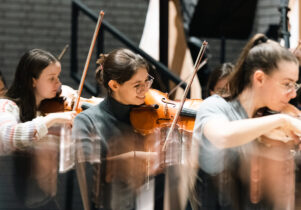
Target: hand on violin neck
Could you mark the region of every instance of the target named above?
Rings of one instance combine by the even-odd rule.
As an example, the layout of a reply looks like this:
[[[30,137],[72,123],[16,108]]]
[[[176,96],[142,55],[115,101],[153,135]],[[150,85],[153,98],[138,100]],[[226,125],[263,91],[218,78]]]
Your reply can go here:
[[[61,88],[61,92],[60,97],[63,97],[64,99],[64,106],[66,107],[70,107],[70,111],[71,110],[75,103],[78,96],[78,91],[77,91],[70,87],[65,85],[62,85]]]

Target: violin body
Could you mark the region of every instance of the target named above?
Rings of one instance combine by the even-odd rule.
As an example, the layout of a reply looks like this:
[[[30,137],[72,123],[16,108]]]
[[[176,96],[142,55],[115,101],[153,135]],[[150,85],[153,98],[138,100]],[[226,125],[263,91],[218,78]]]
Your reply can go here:
[[[77,91],[76,91],[70,87],[65,85],[62,85],[57,97],[50,99],[46,99],[42,101],[39,107],[39,111],[43,113],[52,113],[57,112],[72,111],[74,106],[77,95]],[[93,97],[89,98],[89,99],[81,97],[80,98],[79,105],[76,111],[79,113],[84,110],[83,109],[82,107],[87,107],[91,106],[96,105],[101,102],[104,98]]]
[[[163,150],[167,134],[174,118],[180,103],[176,101],[173,101],[167,98],[167,95],[157,90],[151,89],[146,93],[145,100],[145,104],[139,107],[133,108],[130,114],[130,120],[135,130],[145,136],[144,146],[146,151],[157,152],[159,155],[157,160],[153,164],[156,169],[152,171],[159,171],[169,165],[180,164],[191,164],[191,157],[192,153],[190,152],[192,148],[192,132],[194,127],[196,112],[199,107],[202,100],[194,99],[190,99],[186,101],[177,123],[176,128],[173,133],[173,139],[176,141],[172,141],[173,152],[169,153]]]
[[[133,108],[130,114],[130,120],[135,130],[144,135],[153,133],[156,128],[161,128],[170,126],[175,116],[177,110],[180,104],[176,101],[173,101],[167,98],[167,94],[165,94],[157,90],[151,89],[146,93],[145,100],[145,104],[139,107]],[[178,128],[187,131],[192,132],[194,127],[196,112],[202,100],[198,99],[190,99],[185,101],[183,110],[180,115],[180,118],[177,123]]]

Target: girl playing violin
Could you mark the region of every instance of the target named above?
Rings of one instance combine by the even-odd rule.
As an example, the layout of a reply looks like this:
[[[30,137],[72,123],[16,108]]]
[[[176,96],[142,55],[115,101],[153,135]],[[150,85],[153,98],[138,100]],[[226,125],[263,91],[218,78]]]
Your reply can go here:
[[[14,184],[16,188],[16,193],[25,204],[27,206],[34,206],[38,204],[45,203],[48,198],[54,196],[56,190],[57,162],[55,148],[50,145],[54,142],[47,142],[48,130],[55,124],[66,125],[71,125],[76,112],[68,112],[52,113],[45,116],[41,116],[38,111],[39,106],[42,100],[55,97],[61,84],[59,78],[61,70],[60,62],[49,52],[39,49],[33,49],[26,52],[21,58],[17,67],[13,83],[6,93],[4,97],[0,98],[0,146],[2,155],[14,151],[14,165],[15,175]],[[27,208],[22,205],[22,209]]]
[[[101,155],[100,176],[95,179],[101,180],[100,195],[93,195],[101,202],[93,201],[106,209],[135,209],[136,190],[145,181],[146,171],[145,173],[146,160],[151,157],[154,153],[145,152],[141,135],[135,132],[130,122],[130,111],[133,106],[144,104],[145,95],[151,86],[153,81],[153,77],[149,75],[148,63],[140,56],[127,49],[118,49],[113,51],[106,55],[101,55],[97,63],[101,65],[96,72],[96,77],[97,81],[101,82],[107,90],[107,96],[101,103],[78,114],[74,121],[73,132],[72,132],[76,139],[83,143],[83,149],[84,153],[89,153],[89,146],[85,147],[85,142],[90,142],[101,141]]]
[[[46,116],[38,116],[38,108],[42,100],[55,97],[60,86],[59,76],[61,71],[61,67],[60,63],[53,55],[46,51],[39,49],[32,49],[25,53],[22,57],[17,67],[13,83],[6,93],[4,98],[0,99],[0,121],[2,122],[0,126],[0,136],[2,148],[6,152],[16,148],[21,148],[25,146],[30,145],[33,141],[37,141],[47,134],[48,128],[57,123],[60,124],[71,124],[73,119],[76,115],[75,112],[53,113]]]
[[[220,190],[217,196],[218,200],[220,206],[227,207],[231,209],[252,209],[256,207],[265,206],[264,209],[294,209],[291,205],[291,200],[277,203],[279,199],[268,199],[268,205],[260,199],[246,199],[254,188],[250,187],[252,189],[240,191],[246,186],[240,184],[246,180],[235,180],[242,171],[243,168],[252,173],[252,164],[248,170],[248,164],[251,164],[250,155],[255,151],[263,151],[263,150],[256,150],[257,141],[253,141],[263,135],[278,128],[288,129],[288,133],[292,133],[292,138],[298,138],[301,132],[301,121],[286,114],[276,114],[255,118],[253,118],[261,108],[266,108],[278,112],[282,111],[288,104],[290,100],[295,97],[300,85],[295,82],[298,80],[298,61],[294,55],[274,41],[269,40],[263,35],[257,34],[249,41],[243,50],[237,62],[229,81],[229,87],[230,95],[226,98],[216,95],[207,98],[200,106],[196,119],[194,131],[194,136],[200,143],[199,163],[204,173],[212,175],[215,179],[220,178],[217,182]],[[201,201],[205,204],[203,209],[216,209],[205,201]],[[252,174],[243,174],[243,178],[251,176],[252,180]],[[269,150],[269,145],[264,145],[264,151]],[[285,156],[284,160],[279,160],[282,164],[289,157]],[[272,194],[282,193],[287,190],[278,190],[278,192]],[[246,160],[243,165],[238,163],[243,160]],[[272,195],[268,193],[262,196],[267,197]],[[265,177],[271,181],[273,177]],[[275,186],[279,186],[279,183],[274,183]],[[261,191],[257,187],[255,191]],[[284,143],[288,139],[283,139]],[[234,186],[244,186],[237,188]]]

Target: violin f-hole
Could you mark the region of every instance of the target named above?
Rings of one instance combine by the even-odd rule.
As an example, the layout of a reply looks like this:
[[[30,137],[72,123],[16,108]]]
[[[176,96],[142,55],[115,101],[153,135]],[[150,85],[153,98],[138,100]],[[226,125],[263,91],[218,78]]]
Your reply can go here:
[[[166,104],[169,104],[175,107],[176,107],[176,104],[166,100],[166,98],[162,98],[161,101]]]

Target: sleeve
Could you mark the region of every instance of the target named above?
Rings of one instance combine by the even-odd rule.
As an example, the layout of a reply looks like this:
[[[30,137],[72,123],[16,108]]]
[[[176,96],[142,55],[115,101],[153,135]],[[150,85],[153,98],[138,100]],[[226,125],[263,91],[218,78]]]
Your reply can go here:
[[[17,105],[13,102],[9,100],[5,99],[1,99],[0,102],[0,146],[2,152],[8,152],[15,148],[21,149],[28,146],[32,144],[33,141],[41,138],[47,134],[48,130],[46,126],[43,122],[41,117],[35,118],[34,120],[23,123],[19,123],[19,109]]]
[[[201,168],[205,171],[210,174],[216,174],[222,171],[224,167],[224,160],[225,150],[220,149],[211,144],[209,140],[205,137],[203,133],[204,125],[210,120],[215,119],[224,120],[228,120],[226,113],[227,111],[227,102],[219,96],[211,96],[202,103],[197,113],[194,130],[193,135],[194,140],[196,140],[199,144],[200,149],[199,150],[199,163]]]
[[[228,120],[228,118],[226,114],[227,112],[227,102],[219,96],[215,95],[210,97],[201,104],[197,113],[196,118],[194,130],[195,137],[198,139],[202,139],[204,125],[208,122],[208,120],[216,119],[223,120]]]
[[[101,137],[97,133],[93,121],[89,116],[84,113],[79,113],[74,120],[72,131],[72,135],[75,140],[76,153],[77,153],[80,162],[89,162],[91,163],[100,162],[100,141]]]

